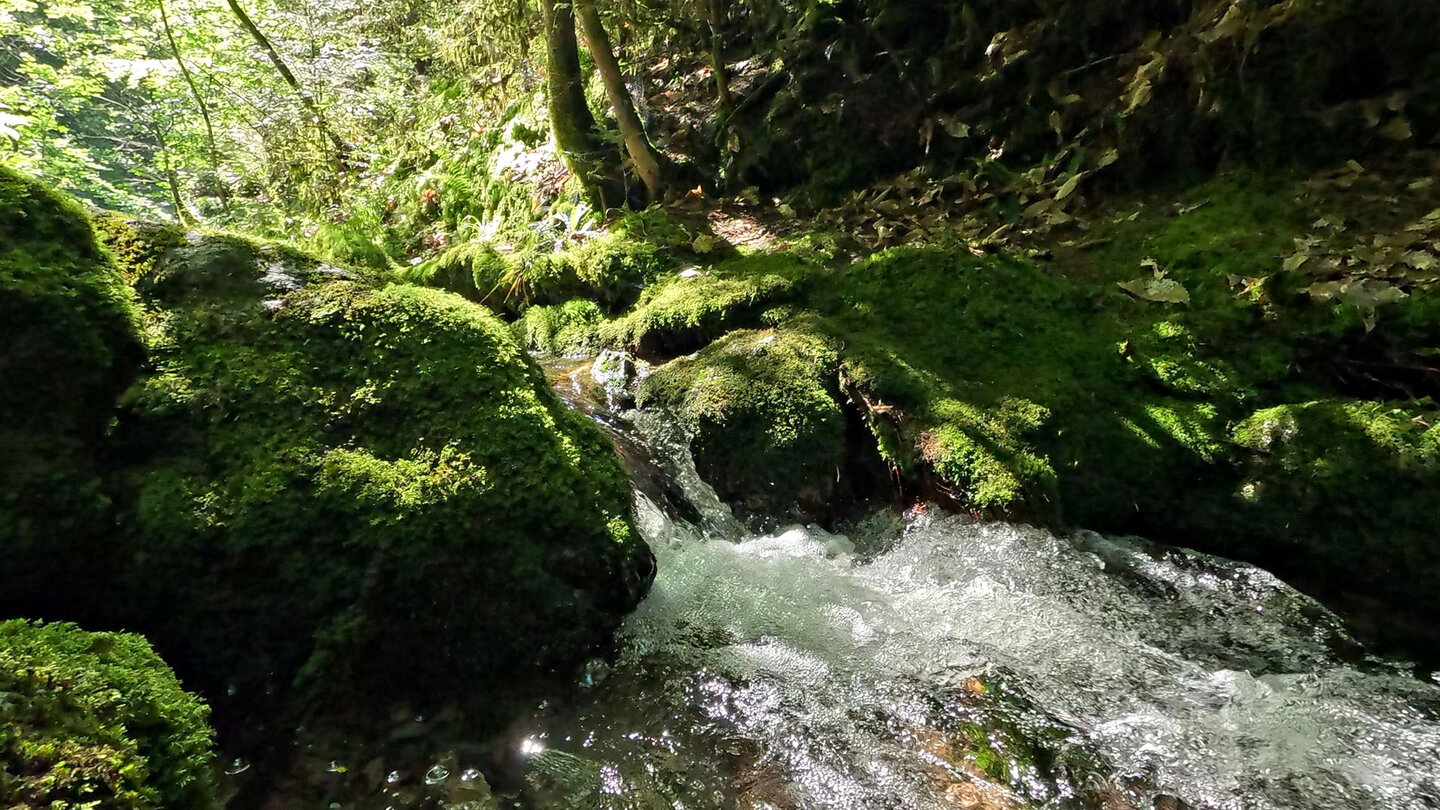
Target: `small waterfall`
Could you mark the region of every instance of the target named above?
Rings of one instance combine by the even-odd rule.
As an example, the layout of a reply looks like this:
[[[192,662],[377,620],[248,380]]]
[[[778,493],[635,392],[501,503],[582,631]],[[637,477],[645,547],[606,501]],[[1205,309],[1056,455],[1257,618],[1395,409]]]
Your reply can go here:
[[[873,808],[1211,808],[1215,810],[1440,809],[1440,686],[1413,678],[1400,664],[1364,658],[1333,614],[1262,569],[1190,551],[1086,532],[1067,537],[1024,526],[982,523],[926,506],[869,520],[848,537],[801,525],[762,535],[748,533],[695,472],[682,434],[661,416],[629,414],[629,422],[689,506],[681,511],[637,490],[637,522],[659,557],[653,592],[626,624],[616,660],[592,668],[574,698],[554,701],[537,713],[526,806],[549,808],[771,808],[867,810]]]

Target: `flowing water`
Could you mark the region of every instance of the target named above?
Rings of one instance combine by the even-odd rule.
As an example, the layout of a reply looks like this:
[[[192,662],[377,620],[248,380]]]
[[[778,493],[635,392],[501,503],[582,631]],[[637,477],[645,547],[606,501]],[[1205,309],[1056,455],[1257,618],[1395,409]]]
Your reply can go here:
[[[762,535],[746,532],[696,475],[681,436],[655,416],[635,417],[642,440],[660,461],[670,497],[637,493],[638,523],[659,558],[653,592],[626,624],[616,659],[593,662],[576,697],[544,706],[514,741],[528,768],[527,806],[542,808],[1237,808],[1440,808],[1440,688],[1384,662],[1363,659],[1332,614],[1261,569],[1188,551],[1086,533],[1063,537],[1032,528],[978,522],[928,507],[875,515],[845,537],[799,525]]]

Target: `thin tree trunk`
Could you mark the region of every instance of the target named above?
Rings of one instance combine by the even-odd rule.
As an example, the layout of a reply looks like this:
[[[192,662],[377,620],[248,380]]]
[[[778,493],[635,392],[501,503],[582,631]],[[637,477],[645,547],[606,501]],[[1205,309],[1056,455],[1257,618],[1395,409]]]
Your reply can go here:
[[[192,220],[180,194],[178,178],[173,169],[169,165],[168,159],[165,171],[166,179],[179,222],[183,225],[192,225]]]
[[[173,160],[164,133],[158,125],[152,123],[149,128],[158,148],[159,164],[162,170],[176,212],[176,216],[181,225],[188,226],[193,224],[193,218],[185,205],[181,194],[179,180],[174,168]]]
[[[559,150],[567,165],[596,203],[603,209],[611,203],[621,203],[624,196],[623,174],[607,158],[608,147],[599,137],[597,124],[585,100],[573,11],[569,0],[540,0],[546,37],[547,59],[547,99],[552,128]]]
[[[587,42],[607,91],[628,154],[648,192],[650,201],[658,201],[664,192],[662,159],[648,139],[609,39],[601,20],[594,0],[574,0],[575,5]]]
[[[268,38],[263,34],[236,0],[227,0],[227,4],[241,24],[256,43],[263,49],[278,72],[295,93],[303,106],[311,115],[322,136],[331,143],[334,149],[334,159],[337,170],[343,168],[347,162],[348,147],[334,132],[314,98],[300,83]]]
[[[728,71],[724,60],[721,27],[720,0],[702,0],[706,16],[706,22],[710,30],[710,51],[712,71],[715,82],[718,102],[722,109],[729,109],[734,101],[730,91]]]
[[[183,58],[182,53],[174,36],[168,16],[165,0],[158,0],[159,7],[163,28],[174,58],[185,82],[190,90],[205,124],[211,167],[214,174],[222,207],[228,214],[229,208],[229,193],[220,177],[220,159],[212,121],[208,106]]]

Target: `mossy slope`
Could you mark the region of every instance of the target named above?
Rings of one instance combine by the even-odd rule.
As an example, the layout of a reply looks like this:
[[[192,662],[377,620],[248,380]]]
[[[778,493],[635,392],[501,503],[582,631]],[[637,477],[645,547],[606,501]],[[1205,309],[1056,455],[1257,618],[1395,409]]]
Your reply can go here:
[[[0,622],[0,804],[13,810],[96,807],[118,810],[202,810],[217,806],[211,777],[212,741],[205,704],[186,692],[144,639],[129,634],[89,633],[67,624],[34,625],[21,621]]]

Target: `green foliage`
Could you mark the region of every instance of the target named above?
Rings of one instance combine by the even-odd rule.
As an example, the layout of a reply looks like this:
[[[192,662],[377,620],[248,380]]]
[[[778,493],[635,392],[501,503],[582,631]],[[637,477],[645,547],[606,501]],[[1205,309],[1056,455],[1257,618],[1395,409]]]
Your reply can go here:
[[[49,569],[37,571],[26,564],[31,553],[44,557],[58,550],[81,546],[105,525],[107,504],[97,476],[96,445],[110,424],[115,397],[127,385],[139,362],[133,297],[108,254],[97,243],[85,216],[73,201],[0,166],[0,378],[6,382],[0,386],[0,568],[12,573],[2,596],[6,600],[47,592],[52,586]]]
[[[836,384],[837,351],[825,338],[793,329],[733,332],[691,357],[678,359],[658,369],[642,384],[637,400],[642,407],[663,407],[673,412],[694,436],[692,447],[702,474],[726,496],[744,501],[753,510],[781,511],[798,502],[811,508],[827,503],[845,452],[845,425]]]
[[[0,623],[0,803],[14,810],[95,807],[123,810],[203,810],[217,805],[211,777],[212,741],[205,704],[183,690],[173,674],[141,636],[112,633],[87,633],[70,624],[37,625],[15,620]]]
[[[331,269],[223,236],[173,250],[138,284],[152,313],[146,326],[155,369],[132,393],[119,443],[130,463],[120,474],[126,533],[137,563],[125,573],[149,635],[178,650],[209,689],[232,683],[247,700],[260,700],[267,683],[278,678],[283,702],[304,694],[322,706],[374,694],[403,695],[417,701],[569,663],[603,637],[644,591],[644,547],[629,528],[629,488],[607,441],[585,418],[564,408],[504,325],[486,310],[447,293],[399,284],[379,289],[335,278]]]

